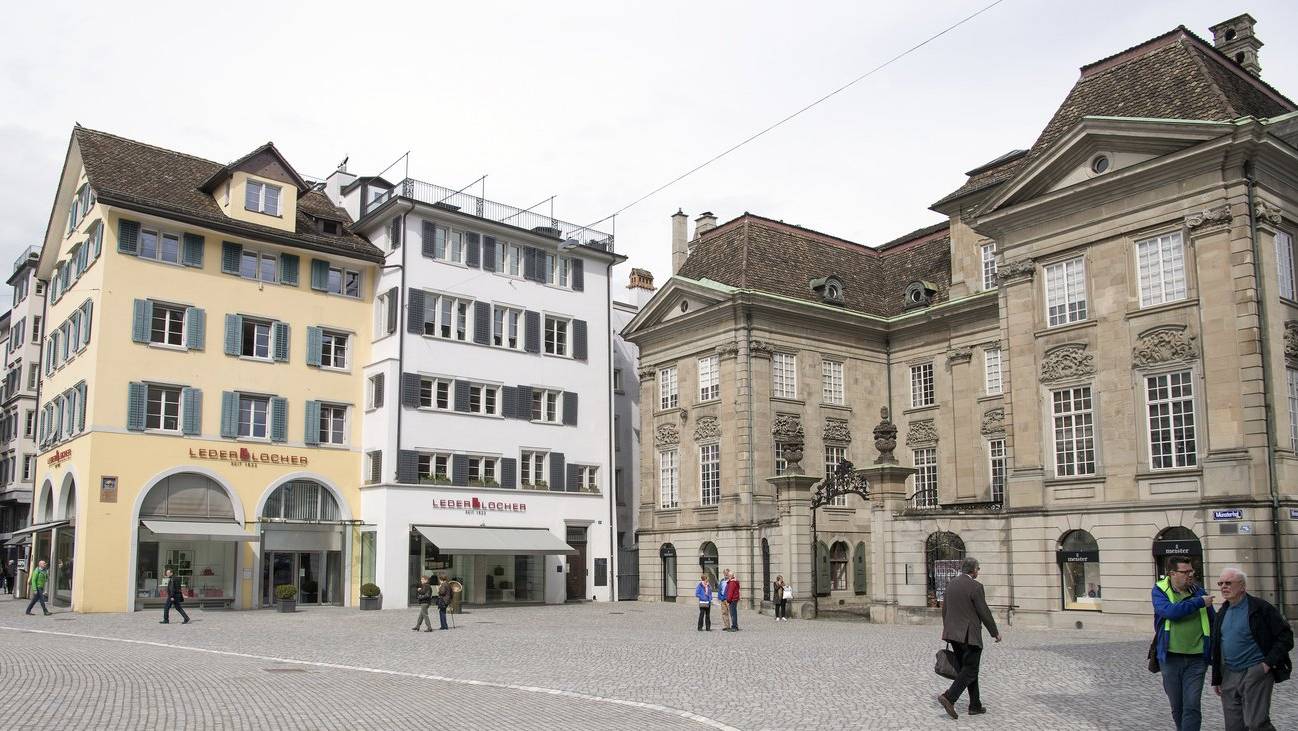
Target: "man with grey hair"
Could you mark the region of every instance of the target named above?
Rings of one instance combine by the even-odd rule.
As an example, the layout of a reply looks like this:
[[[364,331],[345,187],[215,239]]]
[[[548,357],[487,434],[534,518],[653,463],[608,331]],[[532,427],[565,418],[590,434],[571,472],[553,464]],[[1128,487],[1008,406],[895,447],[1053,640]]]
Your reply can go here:
[[[980,660],[983,646],[982,629],[984,624],[996,642],[1001,642],[1001,637],[993,616],[987,604],[983,585],[976,580],[980,569],[979,562],[970,556],[962,560],[961,573],[947,584],[943,600],[943,640],[951,643],[956,658],[957,676],[948,690],[938,696],[939,702],[953,720],[959,717],[953,705],[967,689],[969,693],[969,715],[977,715],[987,712],[980,699],[978,680]]]
[[[1294,645],[1292,628],[1272,604],[1246,592],[1246,574],[1237,567],[1223,570],[1217,583],[1224,602],[1213,626],[1211,651],[1212,687],[1221,698],[1227,731],[1275,731],[1269,715],[1273,684],[1288,679],[1293,669],[1288,653]]]

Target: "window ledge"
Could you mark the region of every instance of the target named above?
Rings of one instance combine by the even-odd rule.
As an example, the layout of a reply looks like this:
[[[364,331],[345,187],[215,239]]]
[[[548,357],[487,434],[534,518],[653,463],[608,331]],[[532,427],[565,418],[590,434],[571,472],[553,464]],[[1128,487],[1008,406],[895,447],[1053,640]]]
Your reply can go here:
[[[1192,467],[1170,468],[1163,469],[1138,471],[1135,475],[1136,479],[1143,480],[1183,477],[1201,477],[1203,473],[1202,467],[1198,466]]]
[[[274,364],[276,361],[269,358],[263,358],[252,356],[239,355],[237,356],[240,361],[252,363]]]
[[[339,368],[328,366],[319,366],[318,369],[323,372],[327,372],[341,374],[352,374],[352,368]]]
[[[696,401],[693,406],[696,408],[721,404],[721,398],[719,397]]]
[[[1183,299],[1144,307],[1129,308],[1125,315],[1125,319],[1129,320],[1138,317],[1155,314],[1187,308],[1196,307],[1200,304],[1198,297],[1188,297]]]
[[[665,409],[661,409],[654,412],[652,416],[657,417],[680,413],[681,413],[685,410],[678,406]]]
[[[906,415],[915,414],[927,412],[936,411],[940,408],[939,404],[935,403],[929,405],[913,407],[908,408],[903,410],[901,414]]]
[[[1096,327],[1099,321],[1092,317],[1082,321],[1035,330],[1033,335],[1038,338],[1047,335],[1066,333],[1084,330],[1090,328]]]
[[[156,349],[180,352],[186,352],[189,350],[186,346],[180,345],[173,345],[165,343],[149,342],[148,347]]]
[[[1104,483],[1107,478],[1103,471],[1090,475],[1059,477],[1051,477],[1043,479],[1043,485],[1054,486],[1083,485],[1097,483]]]
[[[995,394],[989,394],[978,397],[976,401],[980,403],[997,400],[1003,400],[1005,394],[1003,390],[1001,393]]]
[[[770,399],[773,402],[784,403],[801,406],[805,406],[805,400],[779,396],[771,396]]]
[[[848,413],[852,413],[852,408],[845,404],[837,404],[821,402],[819,407],[826,409],[839,411],[843,411]]]

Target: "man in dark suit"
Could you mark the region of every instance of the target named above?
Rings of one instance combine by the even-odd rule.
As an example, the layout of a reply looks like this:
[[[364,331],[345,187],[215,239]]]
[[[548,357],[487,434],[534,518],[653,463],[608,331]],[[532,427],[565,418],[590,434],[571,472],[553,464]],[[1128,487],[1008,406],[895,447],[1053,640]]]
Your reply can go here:
[[[160,623],[169,624],[169,613],[173,606],[183,619],[183,624],[189,623],[190,619],[182,607],[183,599],[183,593],[180,577],[174,575],[171,569],[165,569],[165,577],[167,584],[167,599],[164,605],[164,615]]]
[[[979,572],[979,562],[975,559],[967,557],[962,560],[961,573],[947,584],[943,602],[943,640],[950,642],[956,658],[957,676],[949,689],[938,697],[939,702],[953,720],[959,717],[953,705],[967,688],[969,693],[969,715],[977,715],[987,712],[981,703],[978,681],[980,659],[983,646],[982,629],[984,625],[997,643],[1002,639],[986,601],[984,587],[976,580]]]

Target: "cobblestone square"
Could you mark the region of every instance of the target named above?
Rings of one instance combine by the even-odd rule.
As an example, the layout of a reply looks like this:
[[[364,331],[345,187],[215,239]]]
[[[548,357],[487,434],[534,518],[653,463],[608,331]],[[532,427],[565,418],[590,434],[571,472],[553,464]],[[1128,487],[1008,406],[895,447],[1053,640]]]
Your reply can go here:
[[[944,682],[932,673],[933,654],[939,647],[937,627],[884,626],[842,620],[773,622],[772,617],[741,611],[739,633],[696,632],[694,608],[686,604],[628,603],[477,609],[457,617],[453,632],[411,633],[417,610],[364,612],[349,608],[308,608],[293,614],[193,610],[191,624],[159,625],[157,613],[24,616],[22,602],[0,600],[0,714],[6,727],[37,726],[91,729],[187,728],[266,729],[379,729],[444,726],[469,728],[1006,729],[1163,729],[1171,722],[1158,677],[1144,670],[1147,638],[1133,634],[1005,629],[1005,641],[984,653],[982,688],[988,715],[949,720],[934,700]],[[1298,700],[1288,682],[1277,687],[1272,717],[1278,728],[1298,728]],[[1222,728],[1220,705],[1209,689],[1204,691],[1204,729]]]

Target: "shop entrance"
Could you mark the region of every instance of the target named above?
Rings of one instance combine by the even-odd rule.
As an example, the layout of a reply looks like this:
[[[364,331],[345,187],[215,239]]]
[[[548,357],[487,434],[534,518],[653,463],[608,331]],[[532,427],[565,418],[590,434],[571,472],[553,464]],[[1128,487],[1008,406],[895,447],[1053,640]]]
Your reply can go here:
[[[585,599],[585,595],[587,583],[587,526],[568,526],[566,532],[567,543],[575,552],[566,556],[566,599],[570,601]]]
[[[296,602],[300,605],[320,605],[341,604],[341,551],[286,552],[282,551],[272,551],[264,554],[263,560],[262,595],[262,605],[267,606],[277,605],[276,587],[287,584],[297,588]]]

